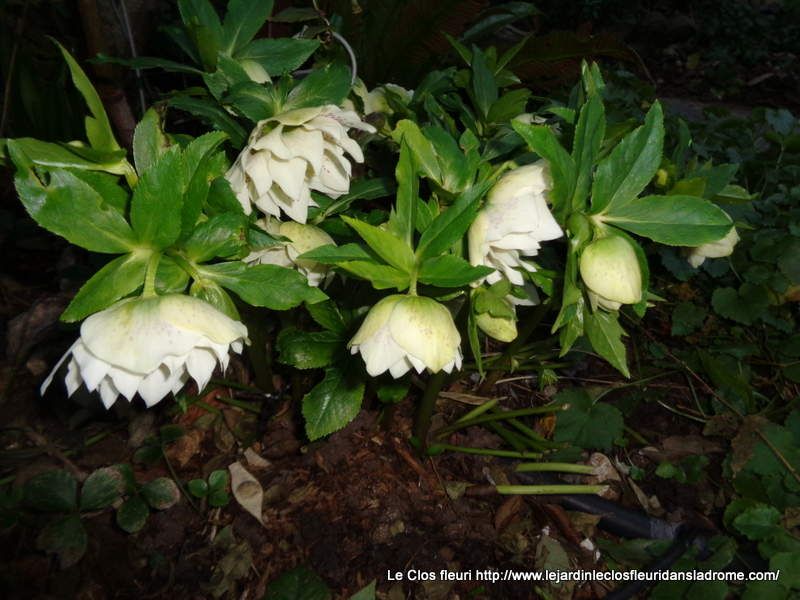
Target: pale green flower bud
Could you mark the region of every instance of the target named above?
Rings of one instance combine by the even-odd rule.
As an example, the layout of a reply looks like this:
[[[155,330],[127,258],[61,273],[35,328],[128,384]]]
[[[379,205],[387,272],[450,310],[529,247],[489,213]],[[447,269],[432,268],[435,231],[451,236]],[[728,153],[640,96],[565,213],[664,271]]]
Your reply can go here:
[[[580,274],[589,291],[589,295],[592,302],[609,310],[616,310],[623,304],[634,304],[640,301],[642,296],[642,276],[637,256],[630,242],[619,236],[609,236],[594,241],[585,248],[580,258]]]
[[[730,256],[733,252],[735,246],[740,239],[736,228],[732,227],[728,233],[721,239],[692,248],[687,258],[692,267],[697,268],[702,265],[706,258],[720,258]]]
[[[388,370],[393,378],[400,378],[413,367],[419,374],[426,368],[435,373],[443,370],[448,373],[461,368],[462,356],[460,345],[460,335],[447,308],[430,298],[404,295],[392,295],[381,300],[370,310],[361,326],[349,344],[352,355],[360,352],[370,375],[375,377]]]
[[[227,173],[226,177],[246,213],[250,215],[253,203],[265,213],[278,217],[284,213],[297,222],[305,223],[309,206],[316,206],[311,196],[311,190],[319,191],[335,199],[349,191],[352,166],[345,153],[357,162],[363,162],[363,153],[357,142],[348,136],[348,129],[354,128],[374,132],[374,127],[361,121],[357,114],[331,105],[289,111],[259,122],[253,131],[246,146]]]
[[[512,342],[517,336],[517,329],[516,322],[513,318],[495,317],[488,312],[476,314],[475,320],[478,327],[487,335],[492,338],[502,342]]]
[[[42,394],[48,388],[62,363],[70,357],[65,383],[70,397],[83,383],[89,391],[98,391],[105,406],[110,407],[120,394],[131,401],[138,392],[149,408],[170,393],[177,393],[191,377],[196,381],[199,391],[205,387],[218,363],[226,370],[229,349],[239,354],[247,341],[247,328],[202,300],[187,295],[171,294],[145,298],[139,297],[122,300],[109,308],[88,317],[82,324],[80,337],[61,359],[41,387]]]
[[[281,242],[275,245],[253,252],[244,259],[247,263],[265,264],[272,264],[289,268],[295,268],[307,278],[310,285],[317,287],[331,274],[330,267],[312,260],[298,258],[300,255],[325,245],[335,245],[334,240],[323,230],[313,225],[291,222],[280,222],[268,219],[262,219],[255,223],[270,234],[287,238],[289,242]]]

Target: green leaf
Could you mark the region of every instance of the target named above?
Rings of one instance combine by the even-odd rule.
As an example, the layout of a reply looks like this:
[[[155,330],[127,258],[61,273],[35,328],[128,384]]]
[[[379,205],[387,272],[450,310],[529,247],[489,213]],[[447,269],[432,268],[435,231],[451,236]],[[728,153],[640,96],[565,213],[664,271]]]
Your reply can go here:
[[[125,158],[125,153],[121,150],[112,151],[96,150],[88,147],[59,143],[44,142],[30,138],[20,138],[13,140],[6,140],[9,153],[15,152],[35,164],[46,167],[71,168],[83,170],[102,171],[119,175],[129,174],[131,169]]]
[[[90,474],[83,484],[80,501],[80,511],[93,511],[103,509],[114,503],[125,491],[126,483],[121,472],[116,467],[105,467],[96,470]]]
[[[394,213],[390,219],[390,224],[395,234],[409,246],[412,244],[415,227],[417,200],[419,192],[419,181],[416,175],[413,158],[407,142],[402,139],[399,158],[395,173],[396,179],[398,183],[397,196]]]
[[[364,381],[359,376],[349,372],[345,372],[338,368],[327,368],[324,379],[303,397],[302,410],[306,423],[306,431],[309,439],[313,441],[340,429],[347,425],[358,413],[360,409],[364,391]]]
[[[70,512],[76,510],[78,506],[78,500],[77,496],[78,486],[75,476],[64,470],[52,470],[37,475],[28,480],[23,487],[23,502],[29,507],[39,511],[48,512]]]
[[[664,136],[663,115],[660,104],[656,101],[647,113],[644,125],[627,134],[614,149],[609,156],[599,163],[592,188],[592,213],[614,211],[616,205],[627,203],[639,195],[654,176],[661,163]]]
[[[355,261],[338,262],[337,266],[346,271],[352,274],[370,281],[376,289],[382,289],[395,288],[399,291],[406,289],[410,283],[409,274],[388,265],[382,265],[372,261],[359,260]]]
[[[85,73],[67,50],[58,42],[54,40],[69,68],[73,82],[85,100],[92,116],[86,116],[85,123],[87,137],[92,147],[100,150],[113,151],[119,150],[120,146],[116,141],[101,99]]]
[[[325,367],[331,364],[344,347],[345,341],[338,332],[326,331],[306,332],[293,327],[283,328],[277,338],[276,345],[279,355],[280,362],[291,365],[300,369],[307,369]]]
[[[746,282],[737,290],[731,287],[715,288],[712,297],[712,305],[716,313],[724,317],[749,326],[760,317],[768,307],[770,303],[769,295],[764,286]]]
[[[72,169],[71,173],[91,186],[100,196],[106,204],[114,208],[123,215],[127,214],[127,210],[129,198],[128,192],[119,185],[119,178],[111,174],[95,171]]]
[[[472,71],[471,86],[475,104],[484,118],[486,118],[493,103],[497,100],[498,94],[498,87],[492,71],[489,67],[485,55],[477,46],[472,45]]]
[[[305,302],[311,303],[323,301],[328,297],[317,288],[309,286],[305,277],[295,270],[273,265],[259,265],[249,266],[241,262],[229,262],[211,265],[205,265],[198,268],[200,275],[234,292],[243,300],[252,306],[265,307],[274,310],[286,310]]]
[[[732,523],[734,528],[749,539],[755,541],[763,539],[774,532],[780,522],[781,514],[774,506],[770,506],[765,504],[758,503],[745,510],[733,519]]]
[[[141,489],[141,493],[144,498],[151,507],[157,510],[164,510],[169,508],[178,502],[180,498],[180,491],[175,483],[171,478],[165,477],[160,477],[149,482],[143,485]]]
[[[689,196],[648,196],[631,200],[623,204],[616,203],[609,206],[607,213],[603,215],[603,220],[633,233],[646,237],[663,244],[681,246],[698,246],[702,244],[719,240],[728,233],[732,225],[730,218],[723,210],[707,200]]]
[[[241,320],[239,313],[232,299],[224,289],[214,282],[202,279],[193,283],[190,289],[190,295],[191,295],[207,302],[234,320]]]
[[[269,89],[264,86],[253,81],[244,81],[233,86],[224,100],[226,104],[232,106],[242,115],[254,122],[258,122],[273,116],[276,108],[276,99],[273,89]]]
[[[433,143],[423,134],[417,123],[404,118],[397,123],[392,133],[393,138],[399,145],[405,143],[410,150],[417,170],[421,172],[424,176],[437,183],[441,183],[443,178],[440,166]]]
[[[194,262],[201,263],[216,257],[225,258],[238,258],[246,250],[247,242],[248,219],[245,215],[228,212],[216,215],[197,226],[190,237],[183,244],[185,257]]]
[[[168,100],[170,106],[190,113],[202,119],[214,128],[225,132],[229,137],[233,146],[237,148],[243,146],[248,134],[246,130],[239,124],[235,118],[215,103],[205,98],[197,98],[185,95],[177,95]]]
[[[222,26],[222,46],[225,52],[231,55],[251,41],[265,23],[272,11],[273,5],[273,0],[229,0],[227,11]]]
[[[353,228],[374,252],[389,264],[404,272],[409,274],[413,271],[415,262],[414,252],[409,245],[388,231],[361,221],[342,215],[342,219],[352,228]]]
[[[211,181],[222,174],[215,159],[222,156],[214,151],[228,138],[224,132],[210,132],[191,141],[185,149],[183,163],[186,170],[185,182],[187,182],[181,214],[181,232],[184,237],[192,231],[196,224],[208,197]]]
[[[143,285],[149,257],[149,253],[139,252],[118,257],[107,264],[90,278],[80,289],[61,316],[61,320],[67,322],[77,322],[94,313],[109,307],[118,300],[132,293]]]
[[[464,235],[474,219],[481,199],[492,184],[491,179],[475,185],[467,189],[456,198],[455,202],[434,219],[430,225],[421,236],[416,253],[421,260],[441,254]]]
[[[184,166],[179,148],[172,147],[155,161],[152,167],[142,174],[134,190],[131,205],[131,223],[141,243],[158,250],[168,247],[178,239],[181,229],[181,214],[183,203],[184,183],[183,178]]]
[[[136,244],[133,231],[118,210],[105,203],[102,197],[87,183],[66,170],[55,170],[50,173],[50,181],[45,187],[31,171],[19,172],[15,178],[15,185],[20,198],[28,213],[40,226],[74,244],[95,252],[106,253],[121,253],[130,251]]]
[[[319,40],[313,39],[278,38],[278,39],[264,38],[253,41],[236,53],[237,60],[242,61],[251,60],[256,62],[272,77],[282,75],[293,71],[305,63],[308,59],[319,47]]]
[[[339,247],[331,244],[322,245],[297,257],[304,260],[312,260],[324,264],[338,264],[350,261],[374,261],[373,256],[360,245],[352,243],[340,245]]]
[[[525,112],[528,100],[531,95],[531,91],[527,89],[516,89],[506,93],[495,101],[490,108],[487,117],[487,122],[492,123],[507,123],[520,114]]]
[[[425,136],[431,143],[435,152],[441,175],[439,183],[446,190],[452,193],[460,193],[473,181],[478,165],[478,159],[471,163],[467,160],[458,143],[448,132],[438,126],[428,125],[423,130]]]
[[[594,163],[604,140],[606,123],[605,118],[605,111],[601,97],[597,94],[592,94],[581,109],[575,131],[572,152],[572,157],[576,165],[577,175],[576,185],[572,205],[575,210],[583,210],[586,197],[588,193],[594,169]]]
[[[219,469],[211,472],[208,478],[209,489],[215,491],[225,490],[229,483],[230,478],[228,470],[223,469]]]
[[[350,597],[349,600],[375,600],[376,596],[376,580],[374,580]]]
[[[192,479],[187,484],[187,488],[189,492],[193,496],[197,498],[203,498],[207,496],[209,491],[209,487],[206,481],[202,479]]]
[[[149,509],[147,503],[138,495],[134,495],[129,498],[121,505],[116,514],[116,521],[120,528],[129,533],[135,533],[143,528],[149,516]]]
[[[328,300],[314,304],[307,305],[306,308],[313,320],[319,325],[329,331],[342,335],[347,331],[348,324],[338,307],[332,300]]]
[[[217,57],[222,37],[222,26],[213,5],[207,0],[178,0],[179,10],[187,31],[198,52],[204,67],[208,71],[213,71],[216,66]]]
[[[122,65],[134,69],[143,69],[160,68],[170,72],[177,72],[195,75],[202,75],[203,71],[188,65],[167,59],[156,57],[144,57],[124,58],[108,56],[101,53],[96,56],[96,62]]]
[[[626,359],[626,349],[622,341],[624,331],[618,322],[617,313],[611,313],[599,310],[593,313],[587,309],[584,318],[584,330],[593,348],[599,354],[626,377],[630,377]]]
[[[298,83],[290,93],[287,100],[286,110],[333,104],[340,105],[349,92],[351,85],[351,74],[348,68],[340,63],[332,63],[320,69],[315,70]]]
[[[706,309],[689,302],[681,302],[674,309],[672,315],[672,320],[671,335],[676,336],[683,336],[688,335],[700,328],[704,323],[708,313]]]
[[[345,195],[332,202],[319,216],[315,218],[315,222],[319,223],[329,216],[342,212],[348,208],[351,203],[357,200],[368,200],[387,197],[393,195],[395,191],[395,184],[390,178],[374,178],[372,179],[361,179],[351,183],[350,191]]]
[[[305,567],[298,567],[283,574],[269,585],[263,600],[330,600],[333,596],[325,583],[316,573]]]
[[[418,280],[422,283],[442,287],[460,287],[470,283],[493,272],[494,269],[483,266],[472,266],[464,259],[454,255],[442,255],[425,260],[421,266]]]
[[[78,563],[85,553],[88,545],[88,537],[79,515],[70,515],[52,521],[45,526],[37,537],[36,544],[37,549],[58,555],[59,561],[59,567],[64,570]]]
[[[560,392],[554,400],[569,406],[566,410],[558,413],[554,438],[558,442],[568,442],[585,449],[597,449],[610,450],[614,440],[622,435],[624,427],[623,416],[617,408],[605,403],[595,403],[585,390],[574,388]]]
[[[577,175],[575,162],[559,142],[550,128],[542,125],[531,125],[512,120],[512,127],[525,141],[530,148],[549,163],[553,185],[551,195],[554,211],[564,216],[564,211],[568,209],[570,201],[574,193]]]
[[[151,168],[168,146],[168,141],[162,130],[160,117],[155,109],[150,108],[135,128],[133,139],[133,150],[135,167],[140,174]]]

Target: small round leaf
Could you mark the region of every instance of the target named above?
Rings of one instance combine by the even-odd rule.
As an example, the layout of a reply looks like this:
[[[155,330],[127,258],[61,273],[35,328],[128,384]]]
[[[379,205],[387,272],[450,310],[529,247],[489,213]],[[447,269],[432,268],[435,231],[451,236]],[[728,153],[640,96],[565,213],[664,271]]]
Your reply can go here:
[[[116,517],[117,524],[125,531],[129,533],[134,533],[140,530],[145,524],[149,515],[149,509],[146,503],[139,495],[130,498],[121,505],[117,512]]]

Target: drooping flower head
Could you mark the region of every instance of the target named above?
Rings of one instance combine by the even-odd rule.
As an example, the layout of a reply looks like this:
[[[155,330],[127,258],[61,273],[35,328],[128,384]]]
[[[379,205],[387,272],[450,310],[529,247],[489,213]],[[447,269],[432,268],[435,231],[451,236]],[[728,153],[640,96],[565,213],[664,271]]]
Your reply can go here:
[[[413,368],[420,373],[427,368],[433,373],[443,370],[448,373],[461,368],[462,356],[460,345],[461,338],[448,309],[431,298],[401,295],[394,295],[384,298],[372,307],[360,328],[349,344],[352,355],[360,352],[365,362],[367,371],[372,376],[376,376],[388,370],[397,379]]]
[[[542,160],[535,163],[517,168],[503,175],[490,191],[485,205],[478,214],[470,227],[468,235],[469,256],[471,264],[491,267],[497,270],[484,279],[490,283],[495,283],[504,276],[512,283],[519,286],[524,285],[524,279],[520,270],[533,271],[534,266],[523,260],[521,256],[535,256],[539,251],[541,242],[559,238],[564,234],[547,206],[548,193],[552,186],[547,163]],[[472,285],[479,285],[483,280],[479,280]]]
[[[253,252],[244,259],[247,263],[270,264],[296,269],[306,277],[310,285],[317,287],[331,274],[330,267],[312,260],[297,258],[302,254],[325,245],[335,245],[334,240],[322,229],[312,225],[293,222],[279,222],[273,219],[261,219],[255,223],[269,233],[287,238],[289,242],[281,242],[275,245]]]
[[[642,276],[640,266],[633,246],[623,237],[611,235],[594,241],[586,247],[581,255],[579,265],[581,277],[588,289],[590,298],[593,303],[609,310],[617,310],[624,304],[634,304],[640,302],[642,295]]]
[[[311,190],[319,191],[335,199],[349,191],[352,166],[346,154],[358,162],[363,162],[363,153],[357,142],[348,136],[348,129],[352,128],[374,132],[374,127],[361,121],[356,113],[343,110],[334,105],[328,105],[289,111],[259,122],[253,131],[246,146],[240,154],[226,176],[246,213],[250,214],[253,204],[266,214],[280,217],[282,212],[299,223],[305,223],[309,206],[316,206],[311,196]]]
[[[138,393],[149,408],[170,393],[177,393],[191,376],[196,382],[199,390],[204,388],[218,363],[225,369],[229,361],[229,349],[239,354],[247,340],[247,329],[243,324],[230,318],[206,302],[187,295],[169,295],[125,299],[104,310],[90,316],[82,324],[80,337],[61,359],[41,387],[42,394],[48,388],[61,364],[69,358],[66,386],[70,397],[83,383],[89,391],[99,391],[103,403],[108,409],[122,395],[130,401]]]
[[[730,256],[733,252],[735,246],[740,239],[736,228],[732,227],[728,233],[722,238],[716,241],[707,243],[691,249],[687,258],[692,267],[697,268],[703,264],[706,258],[720,258]]]

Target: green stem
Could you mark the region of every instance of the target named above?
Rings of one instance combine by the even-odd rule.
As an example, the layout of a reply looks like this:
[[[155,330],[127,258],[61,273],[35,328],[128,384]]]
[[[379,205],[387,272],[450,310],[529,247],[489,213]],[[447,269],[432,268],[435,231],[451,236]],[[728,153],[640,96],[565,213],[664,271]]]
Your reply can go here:
[[[568,405],[562,405],[538,407],[501,412],[487,415],[483,415],[477,418],[448,426],[441,429],[436,432],[437,436],[445,435],[453,432],[459,429],[491,422],[512,419],[518,417],[528,416],[540,414],[546,414],[566,410]]]
[[[549,310],[549,305],[544,304],[540,304],[529,316],[518,329],[518,335],[506,348],[500,358],[492,362],[500,367],[490,373],[481,385],[478,391],[482,394],[488,393],[495,384],[512,365],[512,361],[513,357],[533,333]]]
[[[506,458],[530,459],[542,457],[541,453],[536,452],[518,451],[513,451],[497,449],[474,448],[447,444],[442,444],[438,446],[444,450],[469,454],[500,457],[500,458]]]
[[[546,463],[524,463],[517,466],[516,472],[558,472],[580,474],[591,475],[595,473],[594,467],[586,465],[567,463],[550,462]]]
[[[555,485],[500,485],[496,486],[497,492],[501,494],[516,495],[554,495],[577,494],[599,494],[606,490],[608,486],[602,485],[563,485],[557,484]]]
[[[424,453],[427,449],[427,439],[430,428],[431,420],[438,395],[445,383],[447,375],[444,371],[440,371],[430,376],[424,394],[419,404],[414,426],[414,435],[419,442],[420,448]]]
[[[149,259],[146,272],[143,292],[141,296],[147,298],[156,296],[155,283],[158,266],[161,258],[161,253],[157,251],[153,251]]]
[[[172,259],[188,274],[196,281],[203,280],[202,274],[198,270],[195,264],[187,259],[179,252],[172,250],[167,252],[168,256]]]
[[[468,412],[454,422],[456,424],[471,420],[481,415],[495,407],[499,401],[499,399],[493,399],[485,402]]]

